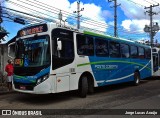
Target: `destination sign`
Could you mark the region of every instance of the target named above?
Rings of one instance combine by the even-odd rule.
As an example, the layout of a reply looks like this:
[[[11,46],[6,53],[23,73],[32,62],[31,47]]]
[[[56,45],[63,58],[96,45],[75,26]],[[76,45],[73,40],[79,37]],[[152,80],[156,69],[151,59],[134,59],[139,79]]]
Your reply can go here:
[[[18,66],[22,66],[23,64],[23,59],[15,59],[14,62],[15,65]]]
[[[40,24],[42,25],[38,25],[29,27],[23,29],[18,32],[18,36],[21,37],[23,36],[30,35],[38,33],[46,32],[48,29],[47,30],[47,25],[45,24]]]

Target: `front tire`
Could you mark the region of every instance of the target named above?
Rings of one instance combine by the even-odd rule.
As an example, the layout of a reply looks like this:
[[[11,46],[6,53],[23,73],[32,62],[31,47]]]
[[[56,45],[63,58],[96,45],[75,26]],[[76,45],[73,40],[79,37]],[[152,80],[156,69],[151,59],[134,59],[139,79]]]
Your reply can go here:
[[[88,78],[88,92],[91,96],[94,92],[94,83],[91,79],[89,80]]]
[[[88,82],[87,77],[83,76],[84,77],[81,77],[79,84],[79,90],[78,88],[79,94],[79,96],[82,98],[86,98],[88,91]]]

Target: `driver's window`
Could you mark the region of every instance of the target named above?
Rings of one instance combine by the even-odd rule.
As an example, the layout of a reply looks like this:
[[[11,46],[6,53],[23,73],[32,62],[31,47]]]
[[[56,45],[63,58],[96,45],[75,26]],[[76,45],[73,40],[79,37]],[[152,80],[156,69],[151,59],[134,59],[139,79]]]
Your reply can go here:
[[[68,35],[64,36],[59,34],[60,35],[55,35],[59,33],[55,30],[51,33],[53,33],[52,40],[52,68],[53,70],[69,64],[73,62],[74,60],[74,46],[73,37],[73,33],[69,32],[68,31]],[[59,41],[60,43],[57,42]]]
[[[58,44],[57,39],[55,36],[52,41],[52,44],[53,48],[52,46],[53,55],[58,58],[74,58],[74,48],[73,41],[69,39],[62,38],[58,38],[58,41],[59,39],[62,43],[62,49],[61,50],[57,50],[57,46],[58,46],[57,42]]]

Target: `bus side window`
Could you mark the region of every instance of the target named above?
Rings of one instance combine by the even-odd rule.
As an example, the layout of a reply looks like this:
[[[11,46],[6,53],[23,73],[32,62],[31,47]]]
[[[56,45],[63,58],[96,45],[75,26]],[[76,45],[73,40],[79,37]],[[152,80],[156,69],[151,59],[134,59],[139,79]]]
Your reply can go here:
[[[142,59],[146,58],[145,57],[145,52],[144,48],[140,47],[138,49],[139,54],[139,58]]]
[[[86,36],[78,34],[77,35],[77,51],[78,55],[94,56],[92,55],[94,55],[94,45],[93,38],[91,37]]]
[[[99,39],[97,37],[95,41],[96,49],[96,56],[100,56],[104,57],[109,56],[108,45],[108,41],[103,39]]]
[[[130,56],[129,49],[129,45],[125,44],[120,44],[121,56],[123,58],[129,58]]]
[[[131,54],[131,58],[137,58],[138,56],[138,48],[135,46],[130,46]]]
[[[121,56],[120,53],[120,44],[116,42],[110,41],[109,44],[109,51],[110,57],[120,57]]]

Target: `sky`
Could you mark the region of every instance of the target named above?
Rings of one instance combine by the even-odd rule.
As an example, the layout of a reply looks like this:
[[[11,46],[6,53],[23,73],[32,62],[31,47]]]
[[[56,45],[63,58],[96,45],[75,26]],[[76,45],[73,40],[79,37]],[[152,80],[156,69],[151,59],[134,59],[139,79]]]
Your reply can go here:
[[[144,29],[145,25],[149,25],[150,23],[150,18],[147,12],[150,9],[145,9],[143,8],[148,7],[151,5],[157,5],[160,1],[160,0],[117,0],[117,4],[119,5],[117,8],[117,19],[118,37],[124,38],[132,40],[150,40],[149,33],[144,32]],[[77,0],[0,0],[3,7],[9,8],[20,11],[30,14],[50,19],[54,21],[59,22],[58,18],[58,14],[61,10],[63,16],[62,18],[63,20],[67,20],[66,24],[76,27],[77,24],[76,19],[76,13],[72,13],[77,10]],[[80,8],[84,8],[85,9],[79,13],[82,15],[80,24],[81,28],[84,27],[95,29],[112,36],[114,35],[114,2],[108,2],[108,0],[81,0],[80,3]],[[3,27],[9,32],[8,37],[6,37],[6,42],[16,36],[17,32],[17,31],[26,26],[27,25],[22,25],[11,21],[11,20],[4,18],[3,19],[3,23],[0,25]],[[155,12],[159,14],[153,16],[153,20],[154,22],[158,22],[160,26],[160,6],[158,6],[153,8],[154,13]],[[154,38],[154,40],[158,40],[159,44],[160,42],[160,32],[157,32]],[[22,17],[20,18],[24,19],[26,18]],[[14,11],[12,15],[15,13]]]

